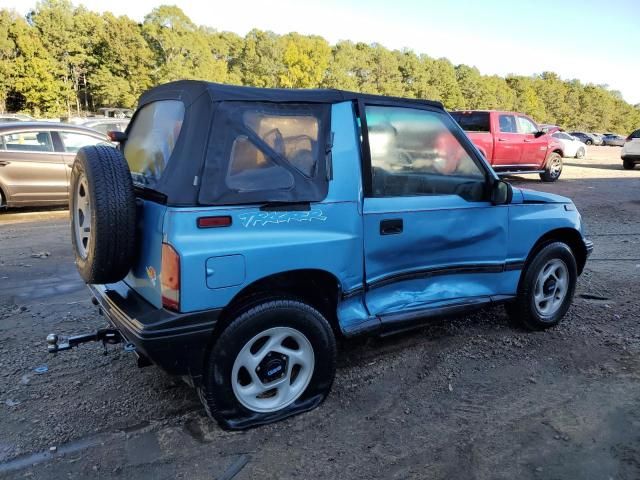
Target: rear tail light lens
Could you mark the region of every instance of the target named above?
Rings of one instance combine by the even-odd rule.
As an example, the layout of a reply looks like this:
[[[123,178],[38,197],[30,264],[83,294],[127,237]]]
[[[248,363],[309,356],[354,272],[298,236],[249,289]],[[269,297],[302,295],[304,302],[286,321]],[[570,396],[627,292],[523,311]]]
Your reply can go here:
[[[161,287],[162,303],[163,307],[179,312],[180,302],[180,257],[173,247],[169,244],[163,243],[162,248],[161,279]]]
[[[230,216],[214,216],[210,217],[199,217],[197,220],[197,224],[198,228],[211,228],[226,227],[231,226],[232,220]]]

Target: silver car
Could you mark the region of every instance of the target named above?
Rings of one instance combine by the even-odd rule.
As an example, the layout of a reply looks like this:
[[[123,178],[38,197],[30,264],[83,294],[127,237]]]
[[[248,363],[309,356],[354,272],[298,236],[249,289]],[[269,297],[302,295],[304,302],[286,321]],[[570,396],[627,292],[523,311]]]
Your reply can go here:
[[[115,118],[106,118],[102,119],[96,119],[88,120],[81,125],[95,130],[106,135],[110,131],[117,131],[124,132],[128,125],[130,120],[127,118],[123,119]]]
[[[0,207],[9,207],[63,205],[68,202],[68,187],[71,169],[77,151],[86,145],[110,144],[107,137],[91,129],[61,123],[39,122],[15,122],[0,124]]]

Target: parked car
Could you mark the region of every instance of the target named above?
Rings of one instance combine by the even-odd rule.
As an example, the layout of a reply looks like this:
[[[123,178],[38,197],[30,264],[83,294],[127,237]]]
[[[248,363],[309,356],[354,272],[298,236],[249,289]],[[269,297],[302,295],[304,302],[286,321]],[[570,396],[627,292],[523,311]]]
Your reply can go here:
[[[450,113],[465,131],[469,137],[499,175],[506,175],[516,173],[539,173],[541,179],[546,182],[556,181],[561,176],[562,168],[563,146],[557,139],[541,130],[532,119],[520,113],[499,111],[459,111]]]
[[[539,124],[538,126],[540,130],[546,133],[551,134],[558,131],[562,131],[562,130],[559,126],[551,124]]]
[[[141,96],[138,110],[118,150],[102,146],[86,147],[79,151],[71,175],[71,234],[77,268],[111,328],[67,338],[51,334],[47,339],[49,352],[57,352],[91,340],[132,342],[142,364],[155,363],[170,373],[186,377],[196,388],[207,412],[225,428],[241,429],[265,424],[316,408],[328,394],[335,376],[337,336],[384,333],[415,326],[434,316],[462,312],[488,303],[505,302],[513,319],[534,330],[556,326],[569,308],[577,281],[593,245],[583,237],[580,215],[569,198],[516,188],[501,180],[438,101],[392,98],[332,90],[263,89],[213,84],[200,81],[181,81],[156,87]]]
[[[577,131],[573,131],[575,132],[570,132],[570,135],[577,138],[583,143],[587,145],[602,145],[602,140],[590,133],[583,132]]]
[[[93,130],[67,124],[46,122],[13,122],[0,125],[0,207],[40,206],[63,204],[68,203],[68,189],[70,173],[76,154],[81,147],[106,143],[108,138]]]
[[[604,143],[604,145],[611,146],[624,146],[625,142],[627,138],[617,134],[607,134],[603,137]]]
[[[86,127],[97,131],[105,135],[110,131],[117,131],[124,132],[130,120],[126,119],[105,118],[103,119],[92,119],[85,122],[82,125]]]
[[[10,122],[27,121],[32,121],[35,120],[31,117],[27,115],[23,114],[0,114],[0,123]]]
[[[577,138],[570,135],[564,132],[557,131],[551,135],[556,139],[562,144],[563,148],[563,153],[564,157],[573,158],[585,158],[587,146]]]
[[[594,145],[599,146],[604,144],[604,134],[597,133],[593,133],[593,131],[591,134],[595,139]]]
[[[97,113],[101,116],[108,118],[116,118],[120,119],[131,118],[133,114],[133,110],[128,108],[110,107],[104,107],[98,109]]]
[[[623,167],[628,170],[634,169],[635,165],[640,163],[640,128],[632,133],[627,137],[622,149],[621,156],[623,163]]]

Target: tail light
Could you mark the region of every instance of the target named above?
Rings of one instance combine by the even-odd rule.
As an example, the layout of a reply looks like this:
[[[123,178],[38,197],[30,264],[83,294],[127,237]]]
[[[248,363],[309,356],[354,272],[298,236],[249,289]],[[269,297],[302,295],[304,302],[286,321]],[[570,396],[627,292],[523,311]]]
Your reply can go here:
[[[161,279],[161,287],[162,303],[163,307],[179,312],[180,302],[180,257],[173,247],[169,244],[163,243],[162,248]]]

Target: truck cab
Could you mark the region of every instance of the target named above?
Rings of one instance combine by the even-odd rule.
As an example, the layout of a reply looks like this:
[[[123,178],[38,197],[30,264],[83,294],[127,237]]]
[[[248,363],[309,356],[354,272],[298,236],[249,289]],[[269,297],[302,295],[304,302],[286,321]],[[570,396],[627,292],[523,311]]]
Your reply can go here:
[[[543,181],[552,182],[559,179],[562,169],[563,145],[525,114],[514,112],[489,110],[485,111],[455,111],[450,114],[465,131],[474,144],[499,175],[531,173],[538,173]]]

